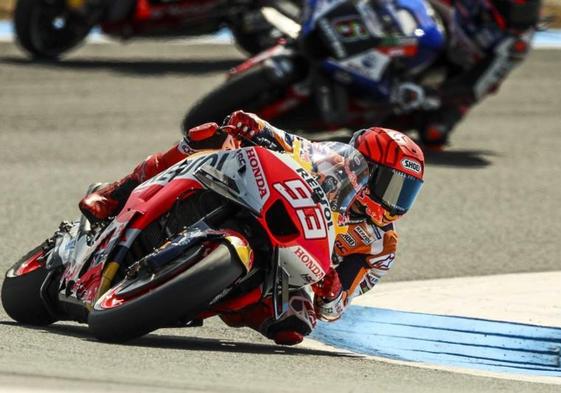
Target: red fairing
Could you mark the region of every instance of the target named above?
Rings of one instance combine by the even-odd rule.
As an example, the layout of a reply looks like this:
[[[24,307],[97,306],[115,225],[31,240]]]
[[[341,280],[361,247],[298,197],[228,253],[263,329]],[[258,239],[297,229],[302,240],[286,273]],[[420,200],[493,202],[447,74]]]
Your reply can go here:
[[[276,236],[270,229],[263,213],[260,218],[260,222],[267,231],[272,243],[277,246],[294,249],[294,255],[312,271],[319,269],[323,271],[315,271],[316,276],[323,276],[331,267],[331,253],[330,234],[333,230],[333,223],[331,219],[331,212],[327,200],[318,203],[313,200],[314,196],[313,185],[318,183],[309,175],[308,179],[303,179],[305,171],[298,173],[278,158],[272,153],[264,148],[257,147],[249,150],[250,166],[257,167],[257,163],[252,164],[253,153],[258,160],[260,166],[254,174],[256,178],[263,177],[264,181],[263,192],[270,195],[265,203],[263,212],[267,212],[273,204],[279,202],[283,204],[290,220],[298,230],[298,236]]]
[[[42,266],[41,262],[39,260],[44,254],[43,250],[40,250],[34,254],[21,264],[14,273],[15,276],[22,276],[32,272],[36,270]]]
[[[165,185],[153,184],[148,187],[133,192],[129,198],[121,214],[131,211],[135,211],[140,213],[139,217],[131,223],[130,228],[144,229],[152,222],[168,211],[178,199],[185,199],[193,192],[202,188],[201,184],[195,180],[191,179],[175,179]]]

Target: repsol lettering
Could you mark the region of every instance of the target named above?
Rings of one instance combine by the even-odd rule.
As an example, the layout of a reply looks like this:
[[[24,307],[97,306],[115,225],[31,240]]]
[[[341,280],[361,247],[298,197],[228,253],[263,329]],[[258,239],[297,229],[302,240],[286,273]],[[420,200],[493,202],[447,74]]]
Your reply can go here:
[[[310,175],[307,171],[299,167],[296,171],[306,182],[312,189],[313,193],[319,197],[319,201],[322,206],[323,215],[327,222],[328,227],[333,227],[332,216],[332,211],[330,205],[324,192],[320,185],[314,177]]]

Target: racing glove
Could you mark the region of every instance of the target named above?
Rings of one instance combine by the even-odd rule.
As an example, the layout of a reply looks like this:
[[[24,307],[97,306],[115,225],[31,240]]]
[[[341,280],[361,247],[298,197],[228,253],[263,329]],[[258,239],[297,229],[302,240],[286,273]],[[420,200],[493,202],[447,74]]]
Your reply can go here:
[[[228,133],[233,136],[242,140],[251,140],[262,131],[263,131],[267,124],[268,123],[252,113],[248,113],[240,110],[234,112],[226,119],[225,123]]]
[[[275,151],[292,151],[292,145],[293,141],[296,137],[273,126],[253,113],[248,113],[240,110],[234,112],[226,118],[223,125],[223,129],[235,138],[241,142],[242,146],[253,145],[259,145]]]
[[[332,268],[320,282],[312,285],[312,288],[315,294],[314,303],[314,308],[318,318],[324,321],[334,321],[340,318],[347,304],[347,294],[343,290],[337,271]]]

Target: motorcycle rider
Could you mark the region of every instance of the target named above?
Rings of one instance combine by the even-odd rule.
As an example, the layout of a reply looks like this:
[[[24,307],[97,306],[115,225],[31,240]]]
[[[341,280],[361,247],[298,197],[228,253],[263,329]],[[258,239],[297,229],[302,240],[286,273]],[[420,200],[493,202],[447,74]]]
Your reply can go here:
[[[291,295],[287,314],[279,320],[274,320],[271,298],[234,313],[220,315],[230,327],[248,326],[281,344],[292,345],[299,343],[314,328],[317,318],[327,321],[334,321],[340,317],[353,296],[363,294],[373,287],[393,265],[398,238],[393,222],[407,212],[412,205],[421,187],[424,171],[424,158],[422,150],[407,136],[396,131],[375,127],[357,131],[350,142],[367,160],[370,172],[368,186],[360,192],[351,208],[349,231],[336,237],[335,247],[334,266],[319,283],[313,284],[312,289],[315,294],[313,302],[308,291],[302,290]],[[129,195],[136,186],[200,149],[221,147],[225,138],[215,123],[208,123],[191,129],[179,143],[166,152],[152,155],[136,167],[131,174],[84,197],[80,202],[79,206],[84,215],[92,222],[103,220],[118,213],[123,207]],[[276,128],[253,114],[237,111],[227,118],[224,128],[244,145],[250,143],[260,145],[274,150],[291,152],[297,139],[303,150],[313,149],[314,143]]]
[[[396,114],[382,123],[386,126],[402,130],[416,129],[424,145],[432,149],[439,150],[447,143],[450,132],[474,105],[490,94],[495,93],[508,74],[526,58],[533,34],[539,21],[541,0],[429,0],[444,22],[448,39],[447,46],[441,57],[432,68],[442,67],[444,71],[444,80],[435,88],[409,83],[398,84],[393,91],[391,99],[398,109]]]

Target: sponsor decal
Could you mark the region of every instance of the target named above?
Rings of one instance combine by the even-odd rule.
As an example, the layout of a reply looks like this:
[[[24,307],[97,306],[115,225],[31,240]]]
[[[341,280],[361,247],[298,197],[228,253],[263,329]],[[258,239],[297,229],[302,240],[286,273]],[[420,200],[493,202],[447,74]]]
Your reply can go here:
[[[261,199],[266,199],[269,195],[269,189],[263,174],[263,170],[261,166],[260,162],[255,152],[255,148],[247,150],[247,155],[252,173],[255,179]]]
[[[184,178],[192,174],[203,165],[209,165],[221,171],[227,159],[231,156],[231,152],[219,152],[192,158],[188,158],[182,161],[163,172],[148,180],[140,185],[137,190],[145,188],[154,184],[163,185],[167,184],[175,178]]]
[[[327,223],[328,228],[333,227],[332,212],[329,202],[323,190],[320,185],[314,177],[302,168],[298,168],[296,171],[306,182],[312,189],[315,197],[319,197],[319,202],[322,207],[323,215]]]
[[[422,168],[421,164],[417,161],[412,159],[406,158],[401,161],[401,165],[406,169],[415,173],[420,174],[421,174],[422,170]]]
[[[294,253],[299,259],[309,270],[316,278],[315,282],[316,281],[322,278],[325,274],[325,273],[317,261],[306,252],[302,247],[298,246]]]
[[[360,238],[365,245],[369,245],[370,244],[374,241],[366,232],[362,227],[358,226],[357,225],[354,229],[354,231]]]
[[[323,18],[318,21],[318,25],[324,34],[324,36],[328,41],[329,45],[338,58],[344,58],[348,55],[342,44],[339,40],[336,32],[332,28],[329,22],[324,18]]]
[[[333,22],[334,29],[337,33],[341,40],[345,42],[351,42],[366,39],[370,36],[360,17],[356,16],[351,16],[335,19]]]
[[[360,285],[360,292],[363,294],[367,292],[375,286],[379,282],[380,278],[373,273],[375,272],[369,271],[365,276],[361,282]]]
[[[351,247],[355,247],[356,246],[356,242],[352,236],[347,233],[341,235],[342,239]]]
[[[383,259],[377,258],[368,258],[367,261],[371,268],[374,269],[382,271],[386,271],[390,269],[395,259],[395,255],[396,254],[392,253],[381,257]]]

